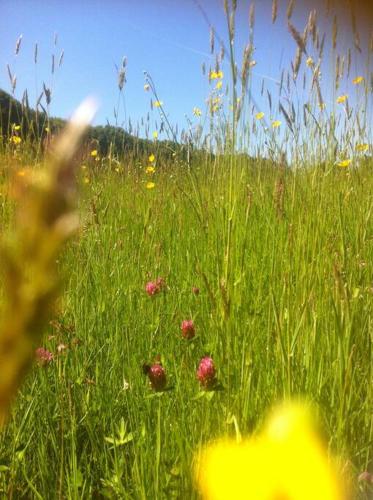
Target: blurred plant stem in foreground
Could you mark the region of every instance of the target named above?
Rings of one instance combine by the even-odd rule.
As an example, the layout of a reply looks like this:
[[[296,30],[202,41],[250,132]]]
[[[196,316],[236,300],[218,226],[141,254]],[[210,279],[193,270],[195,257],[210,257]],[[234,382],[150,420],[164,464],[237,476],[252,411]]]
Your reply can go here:
[[[4,305],[0,330],[0,428],[6,421],[12,400],[31,365],[35,350],[41,338],[44,326],[51,313],[58,294],[59,282],[56,271],[56,259],[63,244],[77,228],[78,218],[75,212],[75,157],[81,140],[95,112],[96,106],[92,100],[87,100],[78,109],[56,143],[46,167],[37,175],[19,177],[17,191],[19,195],[16,224],[1,246],[2,270],[4,274]]]

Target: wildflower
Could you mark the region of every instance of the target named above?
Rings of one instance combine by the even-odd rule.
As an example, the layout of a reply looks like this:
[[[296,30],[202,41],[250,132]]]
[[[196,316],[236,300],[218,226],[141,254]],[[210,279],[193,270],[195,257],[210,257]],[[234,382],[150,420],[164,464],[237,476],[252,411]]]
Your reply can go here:
[[[18,131],[19,131],[21,127],[19,127],[21,126],[17,124],[13,124],[12,127],[13,130]]]
[[[35,354],[37,362],[40,366],[45,366],[52,362],[53,360],[53,354],[49,351],[42,347],[40,347],[36,349]]]
[[[202,115],[202,111],[197,107],[194,107],[193,110],[193,114],[198,117]]]
[[[45,127],[45,131],[46,133],[50,133],[50,128],[49,127]]]
[[[182,336],[187,339],[192,339],[195,335],[195,328],[193,320],[183,320],[181,326]]]
[[[65,344],[62,343],[57,346],[57,353],[59,354],[63,354],[68,348],[69,347]]]
[[[157,108],[158,108],[163,106],[163,102],[159,100],[157,100],[153,102],[153,106]]]
[[[151,281],[147,283],[145,287],[146,293],[150,296],[152,296],[160,292],[159,288],[155,282],[154,282]]]
[[[192,287],[192,291],[194,295],[199,295],[200,291],[201,290],[197,287]]]
[[[88,177],[84,177],[83,182],[85,184],[89,184],[90,183],[90,179]]]
[[[151,154],[148,159],[150,163],[154,163],[155,159],[155,158],[154,154]]]
[[[361,84],[364,80],[364,77],[360,76],[356,77],[355,79],[353,79],[352,83],[355,85]]]
[[[146,83],[145,85],[144,83],[144,91],[149,91],[150,87],[150,85]]]
[[[150,296],[152,296],[162,291],[166,286],[165,280],[161,277],[158,277],[155,282],[153,281],[148,282],[145,287],[146,293]]]
[[[358,477],[358,481],[361,482],[365,482],[373,484],[373,474],[368,472],[369,471],[363,471]]]
[[[348,96],[345,94],[340,96],[339,96],[336,101],[339,104],[343,103],[347,100]]]
[[[221,80],[217,82],[215,88],[217,90],[221,89],[223,84]]]
[[[159,132],[155,131],[152,133],[153,138],[156,139],[158,138],[158,133]]]
[[[364,152],[368,151],[369,147],[369,145],[365,143],[360,143],[362,144],[356,144],[355,149],[360,152]]]
[[[327,453],[315,432],[308,412],[303,406],[292,404],[278,410],[270,419],[266,427],[259,437],[245,440],[241,442],[225,440],[221,441],[202,452],[196,470],[196,478],[203,497],[212,500],[218,500],[234,498],[252,498],[256,500],[282,499],[301,500],[313,500],[317,498],[325,500],[342,500],[342,495],[338,477],[328,462]]]
[[[207,356],[202,358],[199,364],[197,371],[197,377],[199,381],[204,388],[208,389],[213,387],[216,381],[216,372],[214,363],[211,357]]]
[[[342,167],[348,167],[350,164],[352,160],[350,159],[347,159],[337,162],[337,166]]]
[[[146,169],[146,173],[149,174],[153,174],[155,171],[155,167],[153,166],[148,166]]]
[[[280,127],[281,123],[281,121],[277,120],[276,120],[272,122],[272,128],[276,128]]]
[[[258,112],[255,116],[256,119],[259,120],[263,119],[265,115],[264,112]]]
[[[18,145],[21,143],[21,138],[19,136],[13,135],[10,139],[10,140],[13,144]]]
[[[211,71],[209,77],[210,75],[210,80],[218,79],[218,73],[215,71]]]
[[[313,61],[312,57],[308,57],[306,61],[306,65],[309,67],[312,67],[314,65],[314,61]]]
[[[144,365],[143,368],[144,373],[148,376],[150,383],[152,389],[156,391],[162,391],[165,387],[167,383],[166,373],[165,370],[160,362],[158,362],[152,365]]]
[[[95,149],[96,150],[92,150],[90,154],[91,156],[92,157],[97,157],[98,153],[99,152]]]
[[[218,79],[222,79],[224,76],[223,72],[220,70],[217,72],[217,77]]]
[[[155,183],[153,182],[147,182],[146,187],[146,188],[150,190],[154,188],[155,187]]]

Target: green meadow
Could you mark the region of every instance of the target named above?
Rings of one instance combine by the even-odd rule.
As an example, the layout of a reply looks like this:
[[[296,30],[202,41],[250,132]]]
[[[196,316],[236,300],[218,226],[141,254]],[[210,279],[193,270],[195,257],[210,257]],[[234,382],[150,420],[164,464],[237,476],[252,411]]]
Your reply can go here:
[[[76,167],[78,228],[59,254],[56,264],[62,283],[60,294],[33,348],[45,348],[44,357],[37,356],[14,400],[10,416],[0,435],[0,493],[2,498],[68,499],[103,498],[134,499],[183,499],[200,498],[192,473],[200,447],[224,435],[233,439],[258,434],[270,409],[279,402],[300,399],[311,403],[318,417],[321,436],[351,492],[351,498],[370,499],[372,485],[357,479],[362,472],[371,470],[373,457],[373,196],[371,147],[369,143],[369,120],[356,132],[359,110],[350,111],[351,129],[336,113],[346,102],[334,100],[334,111],[324,111],[313,88],[306,129],[285,109],[280,122],[261,126],[263,117],[251,113],[250,98],[246,109],[235,103],[225,114],[217,101],[210,101],[211,132],[217,140],[212,150],[200,145],[172,150],[154,135],[140,153],[135,145],[123,155],[101,150],[99,141],[87,145]],[[12,234],[16,208],[27,195],[29,179],[45,168],[42,140],[12,127],[1,143],[0,166],[0,226],[2,235]],[[204,385],[197,376],[198,365],[204,356],[212,357],[215,369],[213,383]],[[145,367],[160,363],[164,370],[161,390],[157,390]],[[238,154],[256,135],[258,139],[258,155]],[[364,88],[357,103],[363,107],[369,104],[369,83],[359,82]],[[181,322],[193,320],[193,332],[186,336]],[[260,150],[266,140],[274,154],[260,155]],[[343,147],[338,153],[329,144],[338,137]],[[160,280],[151,294],[146,285]],[[2,302],[7,293],[2,279]],[[233,74],[233,98],[237,97]],[[294,143],[294,129],[300,130]]]

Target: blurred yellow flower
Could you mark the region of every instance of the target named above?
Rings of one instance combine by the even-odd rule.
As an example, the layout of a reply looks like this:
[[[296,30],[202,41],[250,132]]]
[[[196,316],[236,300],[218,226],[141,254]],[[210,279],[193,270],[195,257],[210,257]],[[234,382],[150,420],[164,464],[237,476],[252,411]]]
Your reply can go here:
[[[49,133],[50,131],[49,127],[45,127],[45,132]]]
[[[150,163],[153,163],[155,161],[155,157],[154,154],[151,154],[148,159]]]
[[[264,112],[258,112],[255,116],[256,119],[259,120],[263,119],[265,115]]]
[[[144,89],[145,91],[149,91],[150,87],[150,85],[148,84],[144,84]]]
[[[369,147],[370,146],[366,143],[362,143],[360,144],[356,144],[355,149],[360,152],[364,152],[368,151]]]
[[[10,139],[11,142],[16,145],[20,144],[22,140],[21,139],[19,136],[13,135]]]
[[[158,138],[158,133],[159,132],[155,131],[152,133],[153,138],[156,139]]]
[[[309,67],[312,67],[314,65],[314,61],[313,61],[312,57],[308,57],[306,61],[306,65]]]
[[[355,79],[353,79],[352,83],[356,85],[357,85],[363,82],[364,81],[364,77],[360,76],[356,77]]]
[[[20,130],[21,126],[20,128],[20,125],[14,124],[12,125],[12,129],[16,131]]]
[[[157,100],[153,102],[154,107],[160,108],[159,107],[163,106],[163,102],[159,100]]]
[[[195,471],[195,477],[203,498],[209,500],[249,499],[256,500],[276,500],[280,499],[295,500],[342,500],[341,487],[335,472],[329,463],[327,454],[314,429],[309,412],[304,406],[293,404],[278,409],[269,420],[262,434],[257,437],[238,442],[223,440],[211,446],[199,453]]]
[[[221,89],[223,84],[221,80],[217,82],[215,88],[217,90]]]
[[[211,80],[218,79],[222,79],[224,76],[223,72],[220,70],[218,71],[210,71],[210,73],[209,75]]]
[[[193,114],[196,116],[201,116],[202,114],[202,112],[198,107],[194,107],[193,110]]]
[[[148,166],[146,169],[146,173],[149,174],[153,174],[155,171],[155,167],[153,166]]]
[[[87,177],[86,176],[83,180],[84,185],[85,184],[89,184],[90,183],[90,179]]]
[[[336,102],[340,104],[340,103],[344,103],[347,99],[349,97],[345,94],[340,96],[339,96],[336,101]]]
[[[149,182],[146,184],[146,188],[149,189],[153,189],[155,187],[155,183],[153,182]]]
[[[92,157],[97,157],[98,153],[98,151],[96,150],[92,150],[90,154]]]
[[[272,122],[272,127],[275,128],[276,128],[280,127],[281,123],[281,121],[277,120],[276,120]]]
[[[337,166],[342,167],[348,167],[351,163],[352,160],[350,159],[347,159],[337,162]]]

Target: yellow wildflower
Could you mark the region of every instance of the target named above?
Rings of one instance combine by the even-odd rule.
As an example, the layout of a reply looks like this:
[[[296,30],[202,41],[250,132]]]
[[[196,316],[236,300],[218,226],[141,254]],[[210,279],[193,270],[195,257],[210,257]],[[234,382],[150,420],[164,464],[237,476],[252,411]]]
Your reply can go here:
[[[197,107],[194,107],[193,110],[193,114],[198,117],[202,115],[202,111]]]
[[[150,87],[150,85],[148,84],[144,84],[144,89],[145,91],[149,91]]]
[[[217,72],[217,77],[218,79],[222,79],[224,76],[223,72],[220,70]]]
[[[336,101],[338,104],[343,103],[347,100],[348,96],[345,94],[340,96],[339,96]]]
[[[49,127],[45,127],[45,132],[49,133],[50,132],[50,128]]]
[[[21,126],[20,128],[20,125],[14,124],[12,125],[12,129],[16,131],[20,130]]]
[[[217,443],[202,451],[198,458],[196,470],[197,483],[204,499],[213,500],[224,500],[248,498],[258,500],[269,500],[283,498],[291,500],[342,500],[342,495],[337,476],[328,461],[327,454],[314,430],[309,413],[303,406],[293,404],[281,408],[272,416],[263,432],[259,437],[237,442],[226,440]]]
[[[10,140],[13,144],[17,145],[21,143],[21,138],[19,136],[13,135],[10,139]]]
[[[210,71],[210,75],[209,75],[211,80],[218,79],[218,73],[215,71]]]
[[[151,154],[148,159],[150,163],[154,163],[155,159],[155,158],[154,154]]]
[[[153,189],[155,187],[155,183],[153,182],[149,182],[146,184],[146,188],[149,189]]]
[[[163,106],[163,102],[159,100],[157,100],[153,102],[154,107],[158,108],[162,106]]]
[[[148,166],[146,169],[146,173],[149,174],[153,174],[155,171],[155,167],[153,166]]]
[[[337,162],[337,166],[342,167],[348,167],[351,163],[352,160],[350,159],[347,159]]]
[[[364,152],[368,151],[369,147],[370,146],[366,143],[362,143],[360,144],[356,144],[355,149],[360,152]]]
[[[258,112],[255,116],[256,119],[259,120],[263,119],[265,115],[264,112]]]
[[[277,128],[280,127],[281,123],[281,121],[280,120],[276,120],[272,122],[272,126],[273,128]]]
[[[363,82],[364,81],[364,77],[360,76],[356,77],[355,79],[353,79],[352,83],[356,85],[357,85]]]
[[[92,150],[90,154],[92,157],[97,157],[98,153],[99,152],[95,149],[96,150]]]
[[[308,57],[306,61],[306,65],[309,67],[312,67],[314,65],[314,61],[313,61],[312,57]]]
[[[88,169],[87,168],[87,166],[83,164],[82,166],[81,164],[81,169],[84,170]]]
[[[215,88],[216,89],[218,90],[221,89],[223,84],[221,80],[217,82]]]
[[[89,184],[90,183],[90,179],[88,177],[84,177],[83,182],[85,184]]]
[[[155,131],[152,133],[153,138],[156,139],[158,138],[158,133],[159,132]]]

